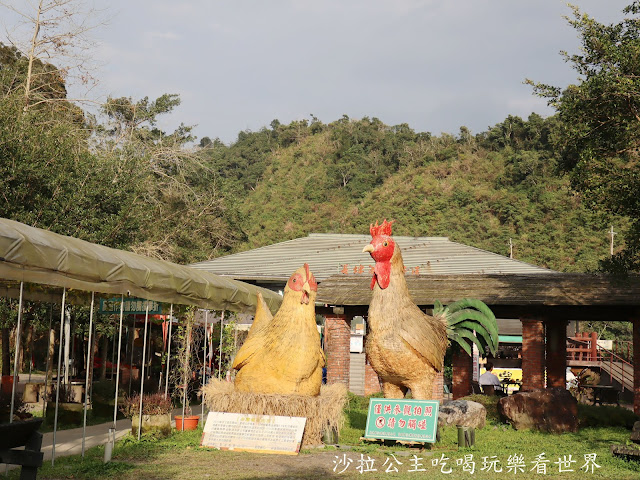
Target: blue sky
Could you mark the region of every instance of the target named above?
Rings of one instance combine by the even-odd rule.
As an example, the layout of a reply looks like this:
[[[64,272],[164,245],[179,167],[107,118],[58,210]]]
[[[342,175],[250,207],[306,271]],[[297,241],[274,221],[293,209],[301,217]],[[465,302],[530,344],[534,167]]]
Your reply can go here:
[[[559,54],[559,50],[577,51],[580,45],[575,31],[562,16],[571,14],[566,2],[558,0],[195,0],[112,0],[94,2],[98,8],[108,7],[109,23],[91,33],[98,43],[92,55],[102,66],[97,76],[101,84],[91,93],[98,98],[111,96],[156,97],[164,93],[179,93],[183,104],[160,124],[169,129],[181,122],[195,126],[195,134],[232,142],[241,130],[258,130],[276,118],[285,123],[314,115],[327,124],[345,114],[352,118],[377,117],[387,124],[407,123],[417,131],[458,133],[461,124],[478,134],[512,114],[526,117],[533,111],[545,115],[552,113],[543,100],[533,96],[530,87],[522,84],[525,78],[561,86],[576,82],[575,73]],[[581,9],[603,23],[616,22],[622,18],[621,9],[632,0],[573,0]]]

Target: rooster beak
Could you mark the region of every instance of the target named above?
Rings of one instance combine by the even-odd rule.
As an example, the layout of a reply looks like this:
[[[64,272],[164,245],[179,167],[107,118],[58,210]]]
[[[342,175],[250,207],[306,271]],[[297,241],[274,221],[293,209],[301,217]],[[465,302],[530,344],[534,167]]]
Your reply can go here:
[[[302,294],[301,303],[307,305],[308,305],[311,291],[310,287],[308,283],[305,283],[302,288],[303,296]]]
[[[368,245],[364,247],[362,251],[363,253],[367,252],[371,254],[374,250],[374,248],[372,244],[368,244]]]

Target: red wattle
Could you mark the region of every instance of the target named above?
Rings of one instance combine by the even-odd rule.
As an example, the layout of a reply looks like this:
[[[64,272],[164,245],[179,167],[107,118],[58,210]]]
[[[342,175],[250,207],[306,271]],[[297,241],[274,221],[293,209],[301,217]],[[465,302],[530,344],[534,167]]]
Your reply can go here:
[[[373,290],[375,286],[376,280],[376,274],[374,273],[372,277],[371,283],[370,285],[370,289]]]
[[[390,282],[391,262],[376,262],[374,269],[374,279],[376,279],[380,288],[385,289],[387,288]],[[373,287],[373,281],[372,283],[372,289]]]

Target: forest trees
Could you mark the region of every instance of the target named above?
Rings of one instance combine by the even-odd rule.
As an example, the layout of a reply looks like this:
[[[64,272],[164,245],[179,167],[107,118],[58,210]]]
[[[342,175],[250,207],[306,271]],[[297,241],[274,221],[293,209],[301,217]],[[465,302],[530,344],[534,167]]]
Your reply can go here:
[[[640,18],[640,2],[636,1],[623,10],[629,17],[616,24],[604,25],[573,7],[573,17],[568,21],[579,33],[582,44],[582,53],[571,55],[563,51],[564,57],[580,75],[580,83],[563,88],[529,81],[534,87],[536,93],[548,99],[548,103],[557,110],[561,130],[556,140],[564,168],[570,171],[573,185],[593,205],[610,212],[628,216],[633,223],[626,237],[626,248],[604,264],[609,271],[640,271],[640,131]]]
[[[138,233],[128,246],[134,252],[179,263],[189,263],[210,258],[233,245],[237,234],[233,215],[228,212],[218,191],[216,173],[201,159],[204,152],[187,146],[194,138],[191,134],[191,127],[181,124],[172,132],[167,133],[157,127],[158,117],[171,113],[180,103],[179,96],[171,94],[164,94],[154,100],[144,98],[136,101],[130,98],[110,98],[103,107],[104,123],[95,127],[98,154],[122,171],[118,178],[129,183],[134,177],[136,196],[130,207],[132,217],[137,223]]]

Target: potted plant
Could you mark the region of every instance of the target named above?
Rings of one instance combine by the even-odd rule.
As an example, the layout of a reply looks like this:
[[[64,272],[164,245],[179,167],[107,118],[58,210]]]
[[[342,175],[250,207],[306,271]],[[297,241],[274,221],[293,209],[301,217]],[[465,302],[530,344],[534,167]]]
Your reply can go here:
[[[46,408],[46,415],[47,423],[52,425],[54,422],[54,417],[56,408],[56,398],[58,398],[58,422],[63,424],[78,425],[82,424],[84,404],[82,402],[82,395],[78,400],[78,392],[70,385],[61,384],[59,391],[59,396],[57,396],[57,390],[55,385],[52,385],[48,393]]]
[[[190,404],[192,395],[194,395],[198,388],[196,375],[199,360],[195,354],[201,335],[194,327],[196,307],[186,307],[185,312],[173,338],[176,352],[175,359],[176,363],[174,367],[172,376],[174,388],[173,395],[178,404],[182,405],[184,414],[175,416],[177,430],[193,430],[198,427],[199,415],[192,415]]]
[[[13,421],[23,421],[32,418],[32,414],[30,413],[27,405],[23,401],[20,395],[16,394],[14,400]],[[11,409],[11,392],[7,393],[0,391],[0,423],[8,423]]]
[[[120,405],[119,409],[124,416],[132,420],[132,434],[137,436],[139,427],[142,434],[147,433],[156,432],[163,436],[168,436],[171,431],[171,419],[172,403],[169,397],[161,393],[143,394],[142,411],[142,422],[140,422],[140,394],[135,394],[131,396],[126,396]]]

